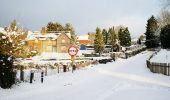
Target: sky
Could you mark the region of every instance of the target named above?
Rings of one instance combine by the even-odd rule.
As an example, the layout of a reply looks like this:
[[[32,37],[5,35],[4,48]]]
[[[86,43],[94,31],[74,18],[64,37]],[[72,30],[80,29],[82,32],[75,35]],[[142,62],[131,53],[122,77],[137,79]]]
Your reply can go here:
[[[96,27],[105,28],[109,29],[107,28],[114,26],[124,25],[124,26],[128,27],[131,34],[131,36],[135,37],[145,32],[146,28],[147,19],[153,15],[157,16],[159,13],[161,8],[161,4],[160,0],[0,0],[0,27],[4,27],[8,25],[13,19],[17,20],[19,26],[28,28],[30,30],[35,31],[39,31],[42,26],[46,26],[48,22],[52,21],[56,21],[64,25],[66,23],[71,23],[75,28],[77,34],[86,34],[89,32],[95,32]]]

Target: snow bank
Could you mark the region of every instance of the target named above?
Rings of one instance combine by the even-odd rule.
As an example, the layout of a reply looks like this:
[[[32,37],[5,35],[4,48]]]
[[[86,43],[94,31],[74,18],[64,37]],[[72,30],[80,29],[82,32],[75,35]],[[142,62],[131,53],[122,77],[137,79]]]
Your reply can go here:
[[[152,54],[149,52],[143,52],[128,59],[119,59],[115,62],[104,64],[97,65],[93,67],[89,68],[85,68],[78,70],[73,73],[70,72],[57,74],[52,76],[48,76],[44,78],[44,82],[42,85],[39,81],[35,81],[33,84],[25,83],[21,83],[18,87],[17,85],[10,89],[4,90],[0,88],[0,99],[3,100],[169,100],[170,96],[170,76],[165,76],[161,74],[152,73],[147,69],[146,64],[146,59]]]
[[[170,50],[162,49],[154,56],[152,56],[154,57],[150,59],[151,62],[164,63],[170,63]]]

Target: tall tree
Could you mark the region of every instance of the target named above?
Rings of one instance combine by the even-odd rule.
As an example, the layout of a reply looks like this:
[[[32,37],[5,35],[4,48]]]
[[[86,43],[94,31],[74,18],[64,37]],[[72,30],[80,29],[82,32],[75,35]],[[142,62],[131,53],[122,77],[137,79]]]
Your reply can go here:
[[[104,44],[107,44],[108,42],[108,33],[106,29],[103,29],[102,31]]]
[[[14,51],[14,47],[13,47],[11,42],[10,42],[8,37],[2,33],[0,33],[0,49],[1,47],[0,52],[0,87],[5,88],[11,88],[12,85],[15,84],[16,74],[15,70],[14,72],[13,62],[13,58],[12,54]]]
[[[117,47],[116,44],[117,38],[114,28],[115,27],[111,28],[110,35],[110,43],[109,43],[112,47],[112,51],[116,51]]]
[[[50,32],[63,31],[64,29],[62,25],[60,23],[56,22],[49,22],[47,25],[47,32],[49,32],[50,34]]]
[[[120,41],[120,45],[123,46],[130,46],[131,44],[131,38],[130,33],[128,29],[129,28],[122,29],[124,28],[120,28],[119,33],[118,31],[118,36]]]
[[[112,28],[109,28],[108,31],[107,44],[110,44],[111,42],[111,40]]]
[[[7,36],[8,37],[10,42],[12,42],[12,47],[16,47],[14,48],[15,50],[15,52],[13,52],[13,56],[17,58],[23,57],[22,58],[28,57],[27,56],[28,52],[29,53],[28,49],[26,49],[26,44],[25,46],[26,41],[27,33],[28,35],[28,31],[25,27],[25,29],[20,29],[18,25],[15,23],[17,23],[16,20],[13,20],[9,25],[9,26],[5,28],[5,29]]]
[[[170,11],[166,9],[162,9],[157,19],[158,19],[159,30],[162,30],[160,29],[167,25],[170,24]]]
[[[97,27],[96,30],[95,38],[94,43],[94,48],[95,52],[101,54],[103,52],[104,48],[103,33],[102,35],[101,29]]]
[[[158,27],[157,21],[154,16],[150,16],[152,17],[148,19],[147,24],[146,31],[145,36],[146,34],[146,40],[145,44],[147,47],[148,48],[154,48],[159,46],[159,37],[157,33]]]
[[[166,48],[170,49],[170,24],[168,25],[167,25],[161,29],[160,38],[161,42],[161,46],[166,49],[168,49]]]
[[[69,23],[66,23],[64,29],[66,31],[74,31],[74,27]]]
[[[72,45],[76,45],[76,40],[77,42],[76,37],[76,35],[74,27],[69,23],[66,23],[64,29],[64,31],[69,31],[71,35],[71,43]]]

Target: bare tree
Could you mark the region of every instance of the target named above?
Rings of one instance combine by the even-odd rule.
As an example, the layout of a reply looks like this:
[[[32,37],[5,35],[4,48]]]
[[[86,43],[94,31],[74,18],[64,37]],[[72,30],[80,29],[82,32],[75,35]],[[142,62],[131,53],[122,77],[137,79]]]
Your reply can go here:
[[[165,27],[163,26],[170,24],[170,11],[167,9],[162,9],[158,17],[158,20],[159,28]]]

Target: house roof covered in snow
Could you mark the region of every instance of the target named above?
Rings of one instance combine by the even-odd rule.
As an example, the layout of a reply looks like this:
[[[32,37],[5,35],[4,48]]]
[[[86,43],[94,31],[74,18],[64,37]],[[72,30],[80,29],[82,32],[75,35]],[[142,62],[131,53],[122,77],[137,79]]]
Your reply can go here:
[[[88,35],[81,35],[77,37],[79,38],[76,40],[88,40]]]
[[[38,40],[36,39],[41,40],[48,40],[46,39],[56,40],[60,34],[63,34],[61,33],[50,33],[42,34],[39,32],[33,32],[29,31],[28,33],[27,40]],[[71,34],[69,33],[64,33],[70,38],[71,38]]]

